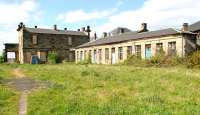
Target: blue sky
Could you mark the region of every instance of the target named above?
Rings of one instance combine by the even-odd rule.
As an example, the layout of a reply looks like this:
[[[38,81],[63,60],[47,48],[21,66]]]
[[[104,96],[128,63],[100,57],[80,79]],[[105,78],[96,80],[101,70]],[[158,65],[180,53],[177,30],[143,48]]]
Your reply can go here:
[[[0,16],[1,14],[0,23],[0,52],[2,51],[4,43],[18,43],[16,28],[19,22],[24,22],[26,26],[30,27],[34,27],[36,25],[40,28],[52,28],[52,25],[57,24],[59,29],[67,28],[71,30],[76,30],[84,26],[90,25],[93,31],[93,32],[97,32],[99,37],[100,37],[102,33],[106,31],[108,32],[117,27],[126,27],[133,30],[137,30],[140,29],[140,24],[144,22],[148,23],[149,30],[153,30],[167,28],[171,27],[173,28],[180,29],[182,24],[186,22],[190,24],[200,20],[200,16],[197,11],[200,11],[200,0],[169,0],[150,0],[0,0]]]

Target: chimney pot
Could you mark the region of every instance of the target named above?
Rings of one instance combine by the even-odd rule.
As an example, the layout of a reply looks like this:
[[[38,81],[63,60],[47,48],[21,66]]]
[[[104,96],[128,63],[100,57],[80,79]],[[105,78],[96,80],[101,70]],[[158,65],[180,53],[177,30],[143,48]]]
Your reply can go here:
[[[182,31],[189,31],[189,28],[188,23],[183,23],[183,26]]]
[[[54,27],[54,30],[57,30],[57,25],[52,26]]]
[[[90,27],[91,26],[87,26],[87,32],[91,32]]]

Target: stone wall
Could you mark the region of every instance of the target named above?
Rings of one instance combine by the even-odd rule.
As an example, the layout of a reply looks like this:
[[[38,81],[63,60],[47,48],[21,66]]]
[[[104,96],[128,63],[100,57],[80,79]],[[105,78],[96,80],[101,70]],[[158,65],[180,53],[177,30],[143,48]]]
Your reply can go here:
[[[21,41],[22,42],[19,48],[21,49],[21,55],[24,55],[19,57],[22,59],[20,59],[21,63],[30,63],[31,59],[31,56],[36,55],[39,57],[40,57],[41,52],[46,52],[46,58],[49,52],[54,51],[58,54],[59,62],[61,62],[64,60],[70,61],[74,61],[75,56],[73,49],[78,46],[87,42],[89,42],[89,39],[87,35],[85,36],[64,35],[58,34],[38,34],[30,33],[24,30],[23,33],[20,33],[19,36],[21,35],[24,37],[19,37],[19,38]],[[37,44],[33,44],[33,35],[37,37]],[[69,42],[69,39],[72,39],[72,43],[70,46]]]

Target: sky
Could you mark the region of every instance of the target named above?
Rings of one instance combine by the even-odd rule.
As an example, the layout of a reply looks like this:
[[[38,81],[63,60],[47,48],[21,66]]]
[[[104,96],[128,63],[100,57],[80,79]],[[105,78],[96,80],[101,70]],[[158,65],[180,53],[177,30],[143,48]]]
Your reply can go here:
[[[99,38],[103,32],[108,32],[117,27],[126,27],[132,30],[139,30],[142,22],[148,23],[148,29],[153,30],[162,29],[172,27],[172,28],[181,29],[182,24],[186,22],[190,24],[200,20],[200,14],[199,16],[200,6],[200,0],[0,0],[0,53],[4,47],[3,44],[6,43],[17,43],[18,41],[17,25],[22,22],[28,27],[33,27],[36,25],[40,28],[52,28],[54,24],[57,24],[59,29],[67,28],[70,30],[76,30],[82,27],[89,25],[93,31],[93,32],[97,32]]]

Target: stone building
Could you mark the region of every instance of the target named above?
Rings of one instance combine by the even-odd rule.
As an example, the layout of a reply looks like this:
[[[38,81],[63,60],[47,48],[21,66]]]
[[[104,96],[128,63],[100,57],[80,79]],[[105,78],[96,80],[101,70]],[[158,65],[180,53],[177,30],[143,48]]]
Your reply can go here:
[[[197,43],[200,47],[200,21],[197,22],[189,26],[189,30],[192,32],[197,33]]]
[[[181,57],[183,57],[191,53],[197,49],[196,37],[196,33],[189,31],[189,27],[187,23],[183,23],[183,28],[180,30],[178,30],[171,28],[161,30],[153,31],[148,31],[146,22],[141,25],[141,30],[133,32],[127,32],[119,35],[106,37],[81,45],[80,46],[76,48],[76,63],[83,61],[85,59],[90,57],[92,61],[92,63],[101,64],[116,64],[122,62],[127,59],[128,56],[133,54],[143,59],[147,59],[153,56],[157,53],[162,49],[163,49],[167,56],[168,55],[177,55]]]
[[[74,48],[90,41],[90,31],[91,31],[89,26],[86,28],[82,28],[82,30],[78,29],[77,31],[73,31],[67,30],[67,28],[62,29],[64,30],[59,30],[55,24],[52,29],[42,29],[35,26],[35,28],[31,28],[27,27],[22,23],[19,24],[17,30],[19,34],[18,39],[19,39],[19,43],[15,49],[16,51],[17,56],[16,58],[18,62],[22,64],[25,63],[46,63],[47,61],[47,57],[50,52],[55,52],[58,56],[58,61],[61,62],[64,60],[71,61],[75,61],[75,52]],[[5,51],[7,51],[7,48],[5,48]]]

